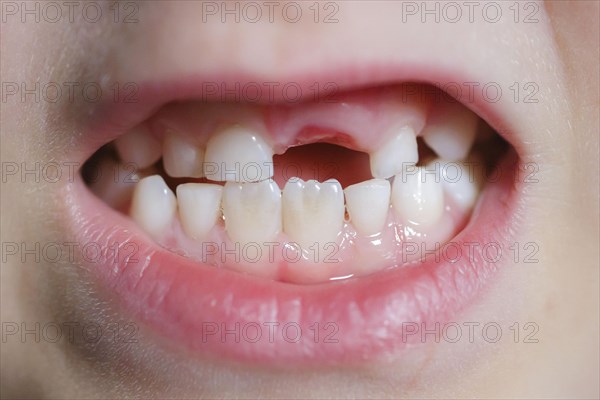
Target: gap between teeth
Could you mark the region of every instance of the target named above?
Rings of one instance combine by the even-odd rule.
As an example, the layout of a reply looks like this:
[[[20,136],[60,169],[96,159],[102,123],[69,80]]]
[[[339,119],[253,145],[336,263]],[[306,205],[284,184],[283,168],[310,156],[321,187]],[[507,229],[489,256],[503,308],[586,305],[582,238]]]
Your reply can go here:
[[[165,172],[172,177],[206,178],[213,181],[257,182],[272,178],[274,174],[273,158],[274,152],[272,144],[267,139],[263,128],[251,128],[237,124],[224,127],[213,133],[205,144],[191,143],[169,128],[163,135],[162,142],[152,135],[146,123],[142,124],[116,140],[115,147],[122,161],[135,164],[139,170],[155,164],[162,156]],[[415,165],[419,160],[417,144],[417,136],[422,136],[424,141],[441,158],[447,161],[459,161],[466,158],[475,140],[478,119],[475,114],[459,104],[448,103],[436,107],[430,114],[422,130],[418,132],[410,125],[392,125],[379,135],[384,139],[376,147],[369,150],[371,175],[375,178],[387,179],[401,173],[406,166]]]

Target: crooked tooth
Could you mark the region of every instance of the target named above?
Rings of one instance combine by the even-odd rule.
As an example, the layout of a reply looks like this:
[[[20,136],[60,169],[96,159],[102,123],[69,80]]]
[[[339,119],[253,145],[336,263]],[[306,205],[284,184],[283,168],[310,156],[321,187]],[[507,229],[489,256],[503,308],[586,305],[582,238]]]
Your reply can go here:
[[[176,211],[176,199],[174,194],[168,187],[163,179],[160,175],[153,175],[148,177],[141,179],[136,186],[133,195],[130,213],[131,217],[136,221],[138,225],[150,235],[156,238],[160,237],[169,226],[174,218]]]
[[[436,223],[442,215],[444,208],[444,197],[442,184],[439,178],[432,169],[426,169],[423,167],[411,167],[394,177],[391,197],[392,205],[396,214],[405,222],[411,222],[424,227],[430,226]]]
[[[228,128],[212,136],[209,140],[206,147],[204,171],[205,175],[208,179],[219,181],[250,182],[265,180],[273,176],[273,150],[260,135],[249,129],[236,125]]]
[[[390,194],[391,190],[389,181],[382,179],[372,179],[348,187],[344,190],[346,201],[346,206],[350,217],[350,221],[360,234],[367,235],[372,235],[380,232],[386,221],[390,204]]]
[[[158,161],[161,157],[162,150],[160,141],[153,136],[146,125],[139,125],[115,140],[116,149],[122,161],[126,163],[133,163],[137,169],[142,169],[150,166]]]
[[[166,173],[172,177],[186,177],[199,178],[204,176],[203,169],[204,154],[203,150],[191,144],[179,136],[169,131],[165,136],[163,147],[163,165]]]
[[[303,250],[307,249],[316,244],[322,251],[326,243],[335,242],[337,237],[343,226],[344,218],[344,199],[341,184],[336,180],[329,180],[322,183],[312,180],[305,182],[298,178],[292,178],[286,184],[283,191],[283,228],[285,233],[290,236],[291,240],[298,243]]]
[[[448,103],[440,107],[428,122],[422,133],[425,143],[441,158],[451,161],[463,160],[468,154],[474,142],[477,129],[478,117],[474,113],[458,103]]]
[[[478,168],[481,168],[481,164],[473,163],[468,164],[461,162],[449,162],[441,159],[437,159],[428,164],[428,169],[439,168],[441,181],[443,186],[446,190],[446,192],[462,210],[467,211],[473,207],[476,201],[480,191],[480,178]]]
[[[205,237],[214,226],[220,213],[221,202],[223,189],[221,185],[201,183],[185,183],[176,187],[178,208],[181,222],[183,229],[188,236],[194,239],[201,239]]]
[[[224,187],[223,200],[223,213],[225,217],[225,225],[229,236],[232,240],[243,244],[251,242],[261,243],[273,241],[281,231],[281,191],[276,182],[271,179],[257,183],[239,183],[227,182]]]
[[[370,154],[370,164],[372,176],[375,178],[387,179],[401,172],[403,167],[411,164],[414,165],[418,160],[418,153],[416,136],[414,131],[410,126],[406,126],[399,129],[397,133],[375,151]]]

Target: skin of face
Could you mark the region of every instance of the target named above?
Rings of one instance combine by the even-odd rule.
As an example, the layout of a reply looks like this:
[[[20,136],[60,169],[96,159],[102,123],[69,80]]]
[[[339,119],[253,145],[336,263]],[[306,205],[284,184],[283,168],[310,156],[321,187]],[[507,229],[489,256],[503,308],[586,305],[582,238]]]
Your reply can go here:
[[[54,11],[46,9],[39,22],[6,4],[21,7],[18,2],[3,2],[0,68],[2,72],[1,133],[2,180],[1,201],[2,266],[1,271],[2,346],[1,353],[2,397],[57,398],[196,397],[265,397],[288,398],[328,397],[489,398],[597,398],[599,394],[599,260],[599,43],[599,2],[551,1],[520,9],[518,20],[507,1],[502,7],[504,18],[492,24],[475,11],[472,22],[449,23],[407,14],[406,2],[336,2],[336,24],[315,23],[307,4],[302,5],[307,16],[292,24],[276,12],[271,23],[266,16],[257,23],[221,21],[220,15],[206,15],[206,2],[152,2],[100,4],[104,16],[96,23],[82,18],[83,2],[71,22],[65,8],[62,21],[50,23]],[[398,62],[442,62],[448,69],[465,70],[478,82],[499,82],[508,94],[510,82],[535,82],[540,89],[535,104],[503,99],[499,106],[526,139],[528,159],[536,162],[535,182],[523,196],[524,219],[517,235],[521,255],[504,267],[482,298],[457,317],[457,321],[494,322],[503,328],[503,339],[497,342],[428,343],[381,362],[348,367],[278,370],[204,358],[187,352],[137,324],[134,342],[48,340],[54,336],[50,323],[95,324],[104,327],[132,322],[126,312],[74,265],[66,261],[53,262],[46,257],[11,255],[13,245],[33,247],[68,242],[61,217],[68,206],[59,200],[69,185],[70,146],[96,105],[90,102],[69,102],[65,94],[55,103],[44,97],[9,95],[7,82],[32,86],[37,82],[135,82],[167,79],[192,73],[210,75],[217,71],[231,71],[279,81],[320,68],[374,63],[392,65]],[[38,322],[46,331],[24,335],[8,333],[25,322],[32,331]],[[62,175],[57,180],[46,165],[58,161]],[[21,174],[21,169],[37,167],[43,175]],[[521,20],[534,10],[537,22],[526,24]],[[526,262],[522,252],[534,250],[533,262]],[[321,2],[319,20],[330,10]],[[123,23],[129,13],[136,22]]]

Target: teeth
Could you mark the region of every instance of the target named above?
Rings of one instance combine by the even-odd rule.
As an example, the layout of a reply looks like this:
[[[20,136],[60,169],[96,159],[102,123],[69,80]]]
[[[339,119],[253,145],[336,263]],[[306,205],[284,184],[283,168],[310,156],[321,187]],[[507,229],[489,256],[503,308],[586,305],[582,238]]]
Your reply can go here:
[[[246,128],[237,125],[228,128],[211,137],[207,144],[205,159],[204,173],[208,179],[220,181],[249,182],[254,182],[268,179],[273,176],[273,150],[263,139],[260,135]]]
[[[205,237],[215,224],[220,213],[220,208],[223,189],[220,185],[199,183],[188,183],[177,186],[177,200],[181,224],[186,234],[190,237],[196,239],[201,239]]]
[[[160,237],[171,223],[176,211],[176,199],[174,194],[168,187],[163,179],[160,175],[153,175],[140,180],[136,186],[133,195],[130,213],[132,217],[147,233],[155,238]]]
[[[350,216],[350,220],[359,233],[366,235],[372,235],[380,232],[384,225],[388,214],[390,203],[390,183],[384,179],[374,179],[363,182],[350,186],[345,189],[346,206]]]
[[[156,162],[161,158],[161,142],[152,136],[146,125],[139,125],[124,135],[115,140],[115,145],[121,159],[126,163],[133,163],[137,169],[142,169],[150,166]]]
[[[443,213],[444,207],[444,201],[443,188],[439,179],[432,169],[426,169],[422,167],[410,167],[394,177],[391,197],[392,201],[392,205],[397,215],[405,222],[411,222],[421,226],[430,226],[437,222]]]
[[[409,164],[414,165],[418,160],[418,154],[416,136],[412,128],[405,126],[398,131],[392,138],[385,143],[376,151],[370,154],[370,162],[372,177],[378,178],[387,179],[401,172],[403,167],[405,167]]]
[[[439,109],[437,114],[432,117],[432,121],[429,121],[423,131],[423,138],[426,144],[441,158],[451,161],[463,160],[468,154],[475,139],[478,121],[478,117],[472,112],[465,107],[457,103],[449,103]]]
[[[283,224],[284,230],[292,240],[298,243],[302,249],[307,249],[317,243],[321,251],[326,243],[335,241],[343,226],[344,218],[344,200],[342,188],[337,180],[329,180],[323,183],[312,180],[305,182],[298,178],[292,178],[286,184],[283,191]]]
[[[437,159],[428,164],[428,169],[439,168],[442,184],[446,191],[453,199],[456,204],[463,210],[468,210],[472,208],[479,194],[480,180],[477,173],[482,164],[471,163],[469,166],[462,162],[448,162],[443,160]]]
[[[227,182],[224,187],[223,200],[223,210],[226,228],[231,239],[243,244],[251,242],[263,243],[273,241],[281,231],[281,191],[277,184],[271,180],[254,183],[237,183]]]
[[[179,136],[169,131],[165,137],[163,145],[163,165],[167,174],[172,177],[187,177],[198,178],[203,177],[203,169],[204,153],[201,149],[194,146],[187,142]]]

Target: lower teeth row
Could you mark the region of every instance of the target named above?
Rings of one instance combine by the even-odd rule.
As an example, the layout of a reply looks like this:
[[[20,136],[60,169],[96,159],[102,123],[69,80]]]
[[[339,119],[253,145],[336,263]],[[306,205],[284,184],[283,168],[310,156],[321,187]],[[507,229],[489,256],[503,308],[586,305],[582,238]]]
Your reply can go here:
[[[287,241],[293,243],[301,253],[317,246],[323,249],[328,244],[343,246],[349,231],[355,242],[363,238],[372,243],[383,237],[392,224],[395,229],[402,227],[404,240],[407,236],[425,238],[429,236],[444,241],[455,231],[447,228],[445,233],[436,235],[442,220],[457,222],[456,215],[467,216],[479,193],[479,183],[470,167],[462,163],[444,163],[438,160],[422,167],[411,166],[393,178],[392,183],[384,179],[373,179],[343,188],[337,180],[321,182],[296,178],[289,179],[282,192],[275,181],[269,180],[253,183],[226,182],[224,186],[208,183],[185,183],[177,186],[175,195],[160,175],[147,176],[139,181],[134,190],[129,214],[143,230],[166,247],[182,248],[175,232],[181,230],[192,244],[212,241],[224,232],[229,242],[245,246],[249,243],[269,243]],[[324,254],[316,259],[309,257],[315,263],[323,262]]]

